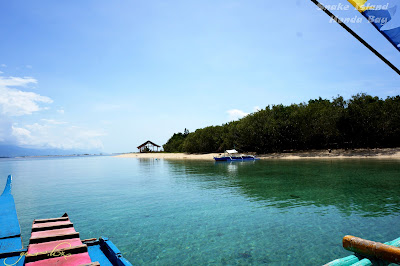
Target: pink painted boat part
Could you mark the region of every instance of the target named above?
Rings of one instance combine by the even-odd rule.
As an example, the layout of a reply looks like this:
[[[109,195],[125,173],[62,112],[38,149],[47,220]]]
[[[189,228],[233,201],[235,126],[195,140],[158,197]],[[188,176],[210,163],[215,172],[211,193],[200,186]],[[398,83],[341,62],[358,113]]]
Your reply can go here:
[[[74,228],[72,226],[71,228],[59,229],[49,230],[45,231],[33,232],[31,234],[31,238],[45,237],[58,235],[74,233],[76,232]]]
[[[31,266],[48,266],[52,265],[59,266],[66,266],[87,264],[91,263],[91,260],[88,253],[87,252],[85,253],[75,254],[68,257],[59,257],[42,260],[34,262],[27,263],[24,265]]]
[[[32,225],[32,229],[35,228],[40,228],[54,226],[65,225],[69,224],[67,225],[71,225],[73,224],[69,221],[59,221],[55,222],[41,223],[34,224]]]
[[[74,239],[69,239],[54,241],[36,244],[30,244],[28,250],[28,254],[35,254],[41,252],[53,251],[66,248],[72,247],[79,246],[83,244],[79,238],[72,238]]]

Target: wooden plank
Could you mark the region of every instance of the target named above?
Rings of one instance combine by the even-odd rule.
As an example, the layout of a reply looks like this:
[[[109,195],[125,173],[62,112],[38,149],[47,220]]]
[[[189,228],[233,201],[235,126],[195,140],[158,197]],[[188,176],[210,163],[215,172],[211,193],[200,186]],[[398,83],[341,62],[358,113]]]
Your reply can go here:
[[[100,266],[100,263],[98,262],[94,262],[87,264],[82,264],[78,266]]]
[[[35,221],[33,223],[37,224],[40,223],[54,222],[59,221],[67,221],[70,219],[67,217],[60,217],[56,218],[42,219],[33,220]]]
[[[0,253],[4,253],[21,250],[22,248],[22,244],[21,237],[19,236],[14,236],[16,237],[5,238],[0,240]]]
[[[41,252],[45,252],[49,251],[56,250],[63,248],[78,246],[83,245],[82,241],[78,238],[71,238],[73,239],[68,239],[52,241],[35,244],[30,244],[28,248],[28,254],[33,254]]]
[[[91,263],[91,261],[90,257],[87,252],[85,253],[75,254],[68,257],[58,257],[27,263],[24,264],[27,266],[55,266],[53,265],[62,266],[66,266],[79,265]]]
[[[52,241],[62,240],[75,238],[79,238],[79,233],[77,232],[73,232],[69,233],[63,234],[58,234],[40,237],[31,237],[30,240],[30,244],[35,244]]]
[[[27,253],[27,249],[19,249],[21,250],[11,251],[13,252],[0,253],[0,259],[11,257],[17,256],[21,256],[21,254],[25,254],[26,251]]]
[[[66,228],[43,231],[33,232],[31,234],[31,238],[43,237],[50,236],[54,235],[67,234],[71,233],[76,232],[74,228],[75,227],[69,227],[71,228]]]
[[[99,240],[95,239],[93,240],[84,240],[81,242],[85,244],[89,247],[90,246],[96,245],[99,245]]]
[[[89,238],[91,239],[86,239],[82,240],[83,243],[88,242],[92,242],[97,240],[97,238]]]
[[[89,266],[108,265],[117,265],[132,266],[121,254],[117,247],[110,241],[106,238],[100,238],[98,241],[96,238],[86,239],[82,242],[79,238],[79,233],[75,231],[72,223],[68,219],[51,218],[53,219],[42,219],[33,223],[29,248],[25,258],[25,265],[29,266],[72,265],[85,265]],[[66,213],[63,217],[67,217]]]
[[[69,221],[55,221],[57,222],[53,222],[34,224],[32,226],[32,232],[44,231],[49,230],[60,229],[73,227],[73,223],[72,223]]]
[[[14,256],[4,258],[0,258],[0,265],[7,266],[7,265],[12,266],[24,266],[24,261],[25,257],[23,255],[19,254]]]
[[[83,253],[87,253],[88,249],[86,245],[83,244],[78,246],[66,248],[58,249],[54,251],[41,252],[32,254],[27,254],[25,257],[25,263],[35,262],[36,261],[45,260],[50,258],[63,257],[67,259],[71,255]]]
[[[66,224],[72,224],[72,222],[68,220],[66,221],[55,221],[43,223],[37,223],[39,224],[34,223],[32,224],[32,228],[38,228],[50,226]]]

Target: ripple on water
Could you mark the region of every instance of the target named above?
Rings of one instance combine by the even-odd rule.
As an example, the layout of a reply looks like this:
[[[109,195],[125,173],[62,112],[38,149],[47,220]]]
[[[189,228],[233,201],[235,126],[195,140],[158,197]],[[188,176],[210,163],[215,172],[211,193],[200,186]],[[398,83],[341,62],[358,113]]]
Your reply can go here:
[[[89,158],[61,158],[0,160],[0,174],[5,177],[10,173],[14,175],[13,191],[25,243],[29,238],[32,219],[56,217],[67,211],[82,238],[108,236],[132,263],[142,265],[204,264],[241,265],[299,265],[322,264],[339,257],[349,255],[341,246],[341,238],[347,234],[383,242],[398,238],[400,203],[399,162],[366,160],[338,161],[261,161],[249,164],[217,164],[205,161],[180,161],[124,159],[109,157],[93,157]]]

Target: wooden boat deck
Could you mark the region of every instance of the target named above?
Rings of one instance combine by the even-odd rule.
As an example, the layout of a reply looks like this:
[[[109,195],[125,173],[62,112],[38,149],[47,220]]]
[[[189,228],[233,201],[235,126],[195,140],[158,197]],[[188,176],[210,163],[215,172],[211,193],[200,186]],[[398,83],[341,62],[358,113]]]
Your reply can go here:
[[[11,191],[11,183],[12,177],[8,176],[7,182],[4,191],[0,197],[0,265],[14,265],[19,266],[26,265],[30,266],[45,265],[66,265],[70,266],[74,265],[109,265],[128,266],[133,265],[123,257],[120,251],[116,248],[114,244],[106,238],[81,240],[79,236],[79,232],[76,232],[67,214],[57,218],[43,219],[38,219],[33,221],[31,235],[28,248],[24,249],[22,244],[21,233],[16,211],[15,204]]]
[[[40,220],[39,222],[33,221],[31,237],[30,242],[25,260],[25,265],[31,266],[38,265],[80,265],[91,264],[92,262],[88,252],[87,245],[83,244],[79,237],[79,233],[75,231],[73,225],[70,221],[67,214],[63,215],[64,220],[50,219],[46,221]]]
[[[25,265],[31,266],[42,265],[111,265],[127,266],[132,265],[123,256],[113,243],[106,238],[82,240],[79,237],[79,233],[75,231],[73,224],[69,219],[68,215],[64,214],[62,217],[49,219],[33,220],[30,242],[25,260]]]

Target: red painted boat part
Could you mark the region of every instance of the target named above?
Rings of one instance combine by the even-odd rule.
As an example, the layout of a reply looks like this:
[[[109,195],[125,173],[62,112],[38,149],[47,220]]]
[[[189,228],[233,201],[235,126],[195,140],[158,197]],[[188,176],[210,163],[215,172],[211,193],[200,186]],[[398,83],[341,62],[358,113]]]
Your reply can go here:
[[[78,265],[91,264],[92,262],[88,252],[87,245],[83,244],[69,219],[67,215],[65,214],[60,222],[57,218],[34,221],[32,225],[32,229],[30,243],[25,260],[25,265],[31,266],[40,265],[63,265],[67,266]]]

